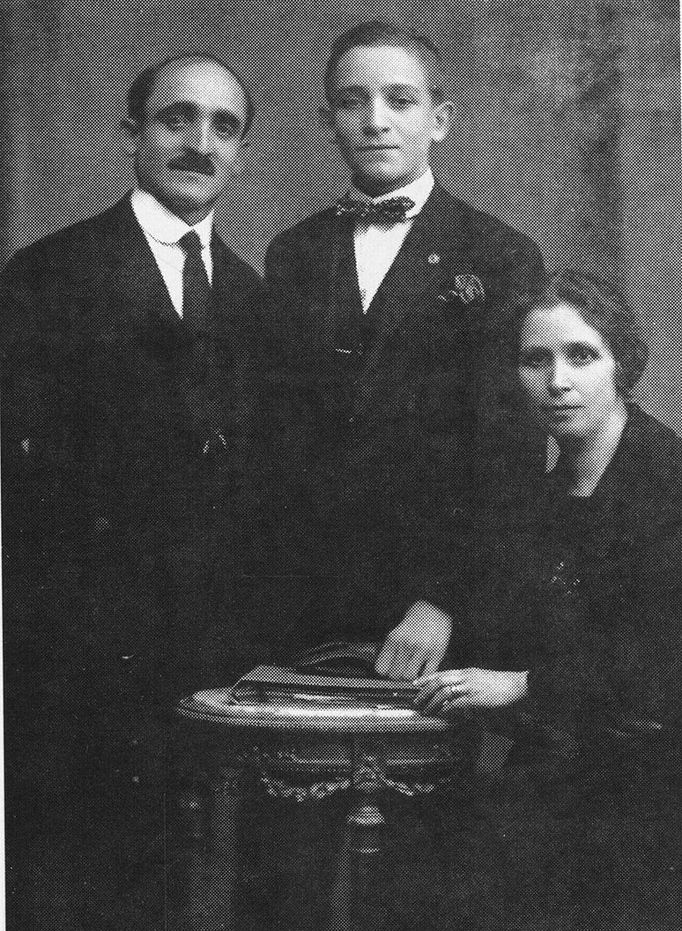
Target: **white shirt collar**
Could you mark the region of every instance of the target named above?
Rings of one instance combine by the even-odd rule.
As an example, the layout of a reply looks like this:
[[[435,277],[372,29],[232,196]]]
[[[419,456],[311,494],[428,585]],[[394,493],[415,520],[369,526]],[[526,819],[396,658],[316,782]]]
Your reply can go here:
[[[433,189],[435,181],[432,171],[429,167],[426,172],[414,181],[400,188],[376,197],[372,197],[352,186],[349,193],[352,198],[363,201],[375,203],[402,196],[410,197],[414,202],[414,207],[407,213],[406,218],[410,219],[417,215],[422,209]]]
[[[180,238],[192,229],[199,235],[203,248],[207,248],[211,241],[214,211],[210,212],[208,216],[192,227],[169,210],[148,192],[136,187],[131,194],[131,205],[134,213],[144,232],[158,242],[169,245],[177,244]]]

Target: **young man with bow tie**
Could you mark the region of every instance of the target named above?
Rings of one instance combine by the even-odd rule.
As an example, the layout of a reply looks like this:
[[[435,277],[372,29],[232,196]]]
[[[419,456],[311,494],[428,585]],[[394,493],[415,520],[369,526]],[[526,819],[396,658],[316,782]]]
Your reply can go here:
[[[93,886],[128,874],[143,849],[149,866],[162,823],[165,765],[163,722],[167,707],[185,691],[207,683],[196,667],[205,625],[230,623],[230,579],[242,575],[243,528],[249,522],[242,508],[258,457],[257,401],[267,343],[260,319],[261,287],[257,274],[228,249],[213,231],[214,206],[230,183],[254,114],[250,93],[239,77],[224,63],[202,54],[173,57],[144,71],[131,86],[122,130],[138,181],[133,191],[104,213],[60,231],[17,253],[3,273],[3,500],[6,600],[9,759],[21,759],[13,741],[47,761],[44,780],[13,765],[7,793],[19,792],[7,836],[34,823],[22,807],[27,797],[37,815],[36,844],[41,850],[41,805],[62,814],[71,852],[63,882],[72,894],[73,925],[63,916],[44,913],[50,927],[137,927],[134,916],[100,915],[96,901],[70,887],[68,869],[77,883],[84,863],[94,864]],[[119,877],[97,845],[98,838],[129,864]],[[29,916],[16,926],[42,928],[27,888]],[[79,839],[79,825],[89,820],[99,828]],[[127,900],[114,889],[109,907]],[[13,872],[29,880],[33,867]],[[138,916],[142,928],[157,924]],[[10,903],[21,896],[10,888]]]
[[[429,594],[424,585],[443,551],[465,545],[475,518],[476,500],[506,479],[520,457],[520,439],[514,420],[512,393],[505,375],[513,348],[509,327],[515,301],[544,271],[540,251],[530,239],[451,195],[435,180],[430,165],[431,149],[451,132],[456,106],[447,97],[440,53],[428,39],[385,22],[368,22],[352,29],[335,40],[323,79],[327,101],[320,112],[352,174],[352,189],[340,201],[275,238],[266,257],[266,279],[299,384],[318,411],[305,456],[320,528],[317,537],[331,596],[313,606],[311,616],[327,615],[327,628],[313,630],[311,639],[346,637],[384,642],[375,668],[388,676],[411,678],[439,667],[451,636],[451,619],[426,602],[410,603]],[[453,515],[446,539],[432,535],[429,501]]]

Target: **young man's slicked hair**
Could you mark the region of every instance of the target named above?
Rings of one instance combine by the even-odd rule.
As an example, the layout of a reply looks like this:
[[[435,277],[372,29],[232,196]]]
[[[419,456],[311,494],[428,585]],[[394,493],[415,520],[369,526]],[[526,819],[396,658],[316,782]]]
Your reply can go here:
[[[350,29],[337,38],[332,46],[324,75],[325,94],[329,103],[333,105],[334,81],[336,69],[341,58],[350,50],[357,47],[393,47],[402,49],[416,57],[420,62],[424,70],[434,105],[445,100],[445,81],[441,52],[430,39],[411,30],[406,29],[387,21],[376,20],[360,24]]]
[[[179,54],[167,58],[162,61],[147,68],[138,75],[131,85],[127,95],[127,109],[129,118],[139,124],[144,121],[146,104],[153,91],[155,81],[158,74],[166,67],[177,62],[191,61],[204,62],[211,62],[221,67],[234,77],[244,93],[246,108],[245,122],[242,137],[247,134],[252,124],[255,113],[255,109],[252,97],[242,77],[231,67],[215,56],[199,52]]]

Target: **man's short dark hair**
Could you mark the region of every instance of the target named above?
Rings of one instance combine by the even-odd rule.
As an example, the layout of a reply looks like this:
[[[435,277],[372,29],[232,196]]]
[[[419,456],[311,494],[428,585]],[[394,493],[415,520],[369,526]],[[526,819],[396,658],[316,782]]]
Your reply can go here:
[[[445,83],[441,52],[430,39],[411,30],[406,29],[387,21],[375,20],[357,25],[344,33],[335,40],[332,46],[324,75],[325,94],[329,103],[333,103],[334,80],[336,69],[341,58],[350,50],[357,47],[379,47],[383,46],[400,48],[413,55],[419,60],[424,70],[433,102],[437,104],[445,99]]]
[[[246,110],[245,121],[242,136],[246,135],[250,128],[255,114],[255,109],[252,97],[242,77],[231,67],[215,56],[199,52],[181,54],[169,57],[160,62],[149,67],[140,73],[133,82],[127,94],[127,108],[129,118],[139,124],[144,120],[146,103],[151,95],[157,75],[166,67],[176,62],[196,60],[215,63],[233,76],[243,91],[246,104]]]

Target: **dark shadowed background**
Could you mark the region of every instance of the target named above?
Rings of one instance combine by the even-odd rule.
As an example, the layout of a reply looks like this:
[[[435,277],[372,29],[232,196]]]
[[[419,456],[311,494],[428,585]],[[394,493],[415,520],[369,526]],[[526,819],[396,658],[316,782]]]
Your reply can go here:
[[[449,0],[381,3],[351,0],[7,0],[2,5],[5,75],[3,232],[0,258],[49,231],[99,211],[125,192],[133,177],[120,147],[117,129],[128,84],[146,65],[175,52],[203,49],[222,57],[243,72],[254,91],[258,112],[245,165],[219,215],[218,227],[234,249],[261,271],[266,245],[276,232],[325,205],[344,189],[346,174],[328,135],[318,128],[316,115],[322,96],[320,77],[331,41],[344,28],[380,14],[428,33],[443,50],[458,112],[455,130],[439,151],[435,162],[441,179],[454,193],[512,223],[539,242],[550,269],[564,263],[604,271],[620,283],[643,318],[653,357],[639,393],[645,407],[682,433],[682,272],[681,267],[679,5],[675,2],[578,2],[574,0]]]

